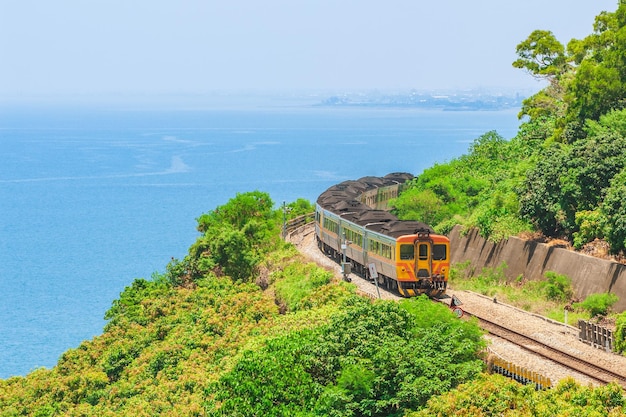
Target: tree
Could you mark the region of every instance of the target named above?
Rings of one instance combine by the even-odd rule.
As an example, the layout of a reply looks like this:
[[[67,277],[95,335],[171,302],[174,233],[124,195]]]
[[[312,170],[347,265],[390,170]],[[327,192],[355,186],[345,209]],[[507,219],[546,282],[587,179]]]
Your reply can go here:
[[[251,279],[262,253],[266,252],[271,246],[271,242],[278,236],[277,230],[279,216],[277,211],[273,209],[273,202],[267,193],[255,191],[244,193],[239,193],[226,204],[219,207],[214,210],[199,217],[197,229],[204,234],[190,247],[188,261],[190,265],[189,269],[193,272],[194,278],[201,276],[211,269],[219,275],[228,275],[236,280],[243,281]]]
[[[197,219],[198,223],[198,231],[204,232],[214,225],[219,224],[227,223],[238,229],[242,229],[246,223],[254,219],[262,221],[274,219],[276,218],[273,208],[273,202],[268,193],[257,191],[236,194],[236,197],[231,199],[225,204],[208,213],[204,214]]]
[[[568,95],[571,103],[568,109],[567,122],[583,125],[587,119],[597,120],[600,116],[612,110],[624,108],[625,104],[626,82],[626,3],[620,1],[616,12],[612,13],[604,12],[597,16],[594,25],[594,33],[582,40],[572,40],[568,45],[568,51],[574,62],[578,67],[574,78],[568,90]]]
[[[287,211],[287,218],[291,219],[302,215],[309,214],[315,211],[315,206],[311,202],[307,200],[302,198],[298,198],[297,200],[286,205]]]
[[[543,30],[534,30],[526,40],[517,45],[516,52],[519,57],[512,65],[516,68],[524,68],[534,77],[551,79],[552,78],[557,78],[569,70],[568,59],[565,53],[565,48],[555,37],[552,32]]]
[[[567,156],[566,151],[561,144],[553,144],[542,151],[535,167],[528,172],[523,184],[518,192],[520,197],[520,215],[525,219],[531,222],[548,236],[557,236],[563,233],[567,226],[564,222],[563,210],[559,200],[560,191],[559,178],[564,161]]]
[[[534,95],[524,100],[523,105],[518,117],[529,116],[533,119],[538,117],[555,115],[564,116],[566,106],[563,99],[566,91],[565,84],[569,78],[564,76],[573,70],[568,61],[568,57],[565,52],[565,48],[555,37],[552,32],[543,30],[534,30],[526,40],[517,45],[516,50],[519,58],[512,63],[515,68],[526,69],[533,77],[548,81],[548,86]]]
[[[483,365],[477,354],[484,346],[480,330],[475,324],[458,320],[447,307],[432,302],[425,297],[405,301],[401,304],[392,302],[373,302],[354,296],[346,299],[341,309],[331,316],[328,323],[315,329],[296,331],[268,341],[260,351],[244,352],[228,373],[224,375],[206,391],[215,393],[215,401],[207,411],[209,415],[269,415],[330,416],[384,416],[403,415],[405,410],[423,406],[429,398],[471,380],[481,372]]]
[[[626,166],[626,140],[622,133],[625,128],[623,120],[626,111],[616,111],[600,118],[600,121],[588,121],[586,138],[576,140],[572,145],[560,144],[551,144],[541,153],[535,167],[529,171],[520,191],[520,212],[523,217],[533,222],[548,236],[569,236],[578,232],[583,220],[579,212],[596,210],[601,202],[604,190],[608,188],[613,177]]]
[[[244,230],[238,230],[228,224],[221,227],[214,227],[208,231],[205,236],[209,243],[210,256],[214,261],[220,267],[223,274],[229,276],[238,281],[244,281],[251,278],[255,268],[260,259],[253,246],[253,241],[249,239]]]
[[[622,169],[620,173],[613,178],[611,185],[606,191],[603,202],[600,209],[603,216],[602,223],[606,238],[610,246],[611,252],[616,253],[626,250],[626,206],[624,203],[626,200],[626,169]]]
[[[597,120],[604,114],[612,110],[625,108],[626,104],[626,3],[620,1],[616,13],[603,12],[596,17],[592,34],[581,40],[574,39],[570,40],[566,50],[550,31],[534,30],[526,40],[517,45],[518,59],[513,62],[514,67],[526,70],[534,77],[548,81],[549,86],[524,101],[519,117],[526,115],[532,117],[557,116],[555,135],[556,140],[571,143],[585,136],[584,127],[588,119]]]

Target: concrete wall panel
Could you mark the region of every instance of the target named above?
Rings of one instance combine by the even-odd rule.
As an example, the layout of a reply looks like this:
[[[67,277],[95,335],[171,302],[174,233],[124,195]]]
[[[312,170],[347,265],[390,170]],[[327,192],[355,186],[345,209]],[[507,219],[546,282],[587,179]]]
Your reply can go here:
[[[496,244],[481,237],[475,228],[465,234],[461,233],[462,229],[457,226],[450,232],[452,259],[452,263],[459,263],[469,261],[475,273],[479,273],[484,267],[495,268],[506,262],[507,267],[505,271],[506,278],[511,281],[520,276],[530,280],[540,280],[544,278],[546,272],[551,271],[568,276],[572,281],[577,298],[583,299],[590,294],[597,293],[611,292],[619,296],[619,301],[613,308],[618,311],[626,311],[626,265],[585,255],[566,249],[535,242],[527,241],[514,237],[502,241]]]

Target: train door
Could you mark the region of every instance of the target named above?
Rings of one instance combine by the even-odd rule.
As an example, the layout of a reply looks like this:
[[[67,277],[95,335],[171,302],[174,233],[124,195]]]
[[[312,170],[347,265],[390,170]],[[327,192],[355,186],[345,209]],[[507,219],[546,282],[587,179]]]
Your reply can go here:
[[[431,260],[431,243],[427,241],[417,241],[416,244],[417,253],[416,268],[417,273],[416,274],[418,279],[421,278],[426,278],[431,276],[431,271],[432,267]]]

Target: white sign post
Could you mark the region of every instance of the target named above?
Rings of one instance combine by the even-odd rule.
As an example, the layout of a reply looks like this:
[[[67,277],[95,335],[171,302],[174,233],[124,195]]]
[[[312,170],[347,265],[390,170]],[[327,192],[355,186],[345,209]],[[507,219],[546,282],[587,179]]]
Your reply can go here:
[[[378,296],[379,300],[381,298],[378,283],[378,274],[374,263],[369,263],[368,266],[370,273],[370,277],[373,278],[376,286]]]

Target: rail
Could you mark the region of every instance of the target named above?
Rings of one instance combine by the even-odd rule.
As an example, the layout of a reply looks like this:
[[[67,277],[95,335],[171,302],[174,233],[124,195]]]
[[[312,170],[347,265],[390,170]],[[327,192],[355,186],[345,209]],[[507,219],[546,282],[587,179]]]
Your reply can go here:
[[[283,230],[282,234],[284,240],[288,234],[292,233],[296,230],[314,221],[315,217],[315,212],[311,212],[313,213],[309,213],[302,215],[298,216],[292,219],[286,220],[283,223]]]

